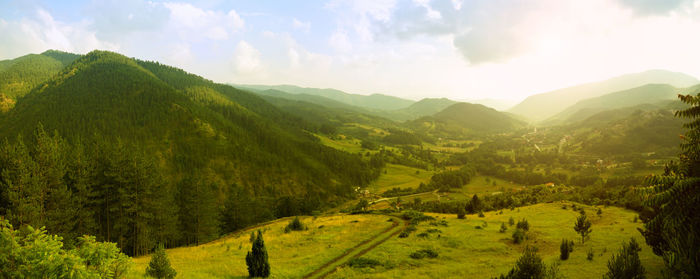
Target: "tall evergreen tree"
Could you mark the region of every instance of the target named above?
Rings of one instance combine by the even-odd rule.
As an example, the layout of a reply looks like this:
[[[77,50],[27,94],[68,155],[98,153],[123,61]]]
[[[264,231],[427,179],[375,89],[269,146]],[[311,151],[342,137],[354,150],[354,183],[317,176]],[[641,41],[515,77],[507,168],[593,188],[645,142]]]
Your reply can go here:
[[[633,237],[629,242],[623,243],[621,250],[608,261],[608,272],[604,275],[604,279],[642,279],[646,278],[645,274],[645,270],[641,263],[638,253],[641,249],[635,239]]]
[[[642,219],[645,223],[642,232],[647,242],[653,249],[654,253],[662,255],[672,276],[680,278],[700,278],[700,213],[700,180],[700,93],[696,95],[679,95],[680,100],[691,107],[676,112],[677,117],[689,118],[690,122],[684,124],[685,128],[689,129],[682,138],[681,148],[682,152],[677,163],[673,162],[667,165],[662,175],[651,175],[645,183],[649,186],[641,190],[647,207],[647,214],[642,215]]]
[[[188,244],[197,244],[208,241],[218,236],[219,230],[219,211],[216,199],[216,192],[220,189],[217,185],[209,182],[200,176],[196,176],[198,177],[185,179],[180,185],[179,197],[180,213],[180,222],[184,241]]]
[[[259,229],[257,237],[253,243],[251,251],[247,253],[246,258],[246,262],[250,278],[251,277],[261,277],[265,278],[270,276],[270,266],[268,260],[268,256],[262,235],[262,233]]]

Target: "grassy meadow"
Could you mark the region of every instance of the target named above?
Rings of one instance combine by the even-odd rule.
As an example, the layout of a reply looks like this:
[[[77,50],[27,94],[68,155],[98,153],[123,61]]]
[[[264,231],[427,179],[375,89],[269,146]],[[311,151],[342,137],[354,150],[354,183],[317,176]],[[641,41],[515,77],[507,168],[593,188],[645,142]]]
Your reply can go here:
[[[310,273],[336,257],[341,255],[348,249],[378,234],[392,226],[392,222],[388,222],[388,217],[379,215],[338,215],[318,218],[308,217],[299,217],[309,230],[284,233],[284,228],[291,219],[285,218],[261,227],[269,257],[271,268],[271,278],[300,278]],[[250,233],[258,229],[253,229],[240,232],[203,245],[191,247],[183,247],[166,250],[172,266],[178,273],[176,278],[190,278],[194,279],[215,278],[247,278],[247,272],[245,260],[246,253],[251,250]],[[150,260],[150,256],[134,257],[134,263],[127,278],[150,278],[145,276],[145,270]]]
[[[592,233],[586,243],[581,245],[581,239],[572,228],[579,213],[571,209],[571,203],[562,203],[539,204],[500,212],[486,212],[485,217],[480,218],[475,215],[468,215],[466,219],[457,219],[455,215],[437,214],[430,214],[438,219],[447,221],[447,226],[433,226],[428,222],[424,222],[417,226],[417,231],[406,238],[394,238],[377,247],[363,256],[380,262],[384,265],[373,268],[360,268],[342,267],[326,278],[492,278],[510,270],[526,245],[536,246],[545,263],[559,263],[560,272],[567,278],[600,278],[607,270],[607,261],[619,249],[622,242],[634,237],[641,245],[640,258],[648,273],[648,278],[657,278],[663,265],[662,259],[654,255],[637,230],[642,224],[633,222],[636,213],[623,209],[610,207],[602,209],[602,215],[598,216],[595,208],[586,206],[586,211],[592,223]],[[507,226],[510,216],[516,220],[527,219],[530,225],[527,240],[520,244],[514,244],[510,237],[516,226],[509,226],[505,233],[498,232],[503,221]],[[565,261],[559,260],[559,248],[562,238],[574,240],[576,244],[570,258]],[[431,248],[438,252],[439,256],[434,259],[412,259],[409,255],[417,250]],[[440,232],[428,233],[428,237],[421,237],[417,235],[430,229],[436,229]],[[591,248],[595,256],[592,261],[587,260],[587,252]],[[562,209],[563,204],[567,204],[567,209]],[[484,229],[484,221],[487,225]]]

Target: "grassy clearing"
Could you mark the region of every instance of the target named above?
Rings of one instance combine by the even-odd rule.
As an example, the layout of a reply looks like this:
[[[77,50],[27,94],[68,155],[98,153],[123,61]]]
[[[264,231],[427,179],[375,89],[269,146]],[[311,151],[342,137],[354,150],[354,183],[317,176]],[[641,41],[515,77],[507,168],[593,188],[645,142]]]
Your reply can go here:
[[[435,172],[401,165],[387,164],[385,168],[386,173],[383,172],[378,179],[370,184],[369,190],[374,193],[380,194],[385,191],[397,187],[402,188],[406,188],[410,187],[416,189],[422,181],[427,184],[431,177]]]
[[[300,278],[342,254],[348,249],[386,229],[392,226],[392,222],[387,222],[387,217],[378,215],[341,215],[316,218],[308,217],[301,218],[303,223],[309,228],[305,231],[284,233],[284,228],[288,223],[288,218],[262,227],[271,267],[271,278]],[[247,278],[247,271],[245,261],[245,255],[250,249],[249,239],[251,230],[232,235],[207,244],[194,247],[184,247],[167,250],[172,266],[178,273],[178,278]],[[150,256],[134,258],[134,265],[126,278],[145,278],[145,269],[150,260]]]
[[[586,206],[589,217],[593,224],[593,231],[589,239],[582,245],[579,237],[572,228],[578,213],[571,209],[571,203],[566,203],[569,209],[562,209],[562,203],[536,205],[520,208],[514,211],[506,210],[501,215],[496,212],[487,212],[485,218],[480,218],[475,215],[468,215],[466,220],[457,219],[455,215],[431,214],[448,222],[448,226],[433,226],[427,221],[417,226],[417,231],[407,238],[394,238],[373,249],[363,257],[381,262],[382,266],[371,268],[358,268],[342,267],[327,278],[490,278],[506,272],[512,267],[526,245],[538,246],[539,253],[547,263],[560,262],[560,271],[568,278],[600,278],[607,270],[607,261],[619,248],[621,243],[634,236],[642,246],[640,257],[651,279],[658,277],[663,264],[662,259],[654,255],[637,230],[642,225],[632,221],[636,214],[631,211],[613,207],[605,208],[601,217],[596,215],[594,208]],[[507,224],[510,216],[517,220],[525,218],[530,222],[529,239],[520,244],[513,244],[511,238],[514,227],[510,225],[506,233],[498,233],[502,221]],[[559,260],[559,245],[562,238],[573,239],[576,244],[569,260],[563,261]],[[433,249],[439,253],[438,258],[417,260],[409,257],[410,254],[422,249]],[[416,236],[430,229],[437,229],[441,232],[430,233],[426,238]],[[592,261],[586,260],[586,253],[591,248],[595,255]],[[485,228],[477,229],[477,225],[483,227],[484,221],[489,225]]]
[[[321,143],[325,145],[339,150],[344,151],[351,153],[366,152],[368,150],[361,147],[361,141],[357,139],[332,139],[326,136],[317,134],[316,136],[320,139]]]

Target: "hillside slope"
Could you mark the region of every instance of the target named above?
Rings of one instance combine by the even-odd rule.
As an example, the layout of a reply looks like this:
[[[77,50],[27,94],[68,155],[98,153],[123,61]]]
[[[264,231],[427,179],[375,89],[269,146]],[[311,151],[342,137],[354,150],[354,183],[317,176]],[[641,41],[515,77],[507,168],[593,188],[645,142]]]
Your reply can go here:
[[[580,101],[557,114],[542,122],[543,125],[563,124],[585,119],[599,112],[607,110],[635,106],[643,104],[652,104],[675,99],[680,90],[672,86],[665,84],[648,84],[640,87],[612,93],[598,97],[586,99]]]
[[[659,70],[652,70],[643,72],[625,75],[599,82],[589,83],[544,93],[533,95],[527,98],[522,102],[507,111],[527,117],[534,121],[540,121],[548,118],[560,112],[579,101],[585,99],[601,96],[610,93],[629,89],[641,86],[647,84],[667,84],[676,87],[687,87],[700,83],[698,79],[681,73]]]
[[[431,116],[423,117],[408,123],[413,129],[440,137],[451,137],[459,135],[476,134],[484,134],[502,132],[524,127],[525,123],[507,114],[485,106],[477,104],[463,103],[456,103]]]
[[[408,107],[416,101],[414,101],[381,94],[364,95],[347,93],[339,90],[332,89],[307,88],[290,85],[249,85],[239,84],[241,85],[233,85],[238,88],[258,91],[262,91],[272,89],[294,94],[306,94],[320,96],[335,100],[350,105],[369,109],[394,110]]]

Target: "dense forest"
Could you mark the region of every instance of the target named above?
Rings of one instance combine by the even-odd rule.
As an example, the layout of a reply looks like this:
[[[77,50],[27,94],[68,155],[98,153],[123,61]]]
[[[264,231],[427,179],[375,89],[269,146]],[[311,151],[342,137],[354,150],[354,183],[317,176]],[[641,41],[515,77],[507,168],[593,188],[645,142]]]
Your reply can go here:
[[[56,71],[53,76],[22,97],[18,96],[16,106],[0,118],[0,129],[5,134],[1,175],[3,196],[2,211],[14,225],[30,224],[36,227],[46,226],[48,231],[64,236],[69,244],[82,234],[96,235],[98,239],[115,242],[129,255],[148,253],[158,242],[170,246],[201,243],[215,238],[221,234],[272,218],[310,213],[348,197],[354,186],[363,186],[379,174],[380,165],[371,165],[360,157],[321,145],[316,138],[303,129],[309,124],[276,108],[255,95],[224,85],[220,85],[175,68],[151,62],[134,60],[111,52],[94,51],[81,57],[57,72],[50,63],[33,65],[41,73]],[[40,56],[57,54],[50,51]]]

